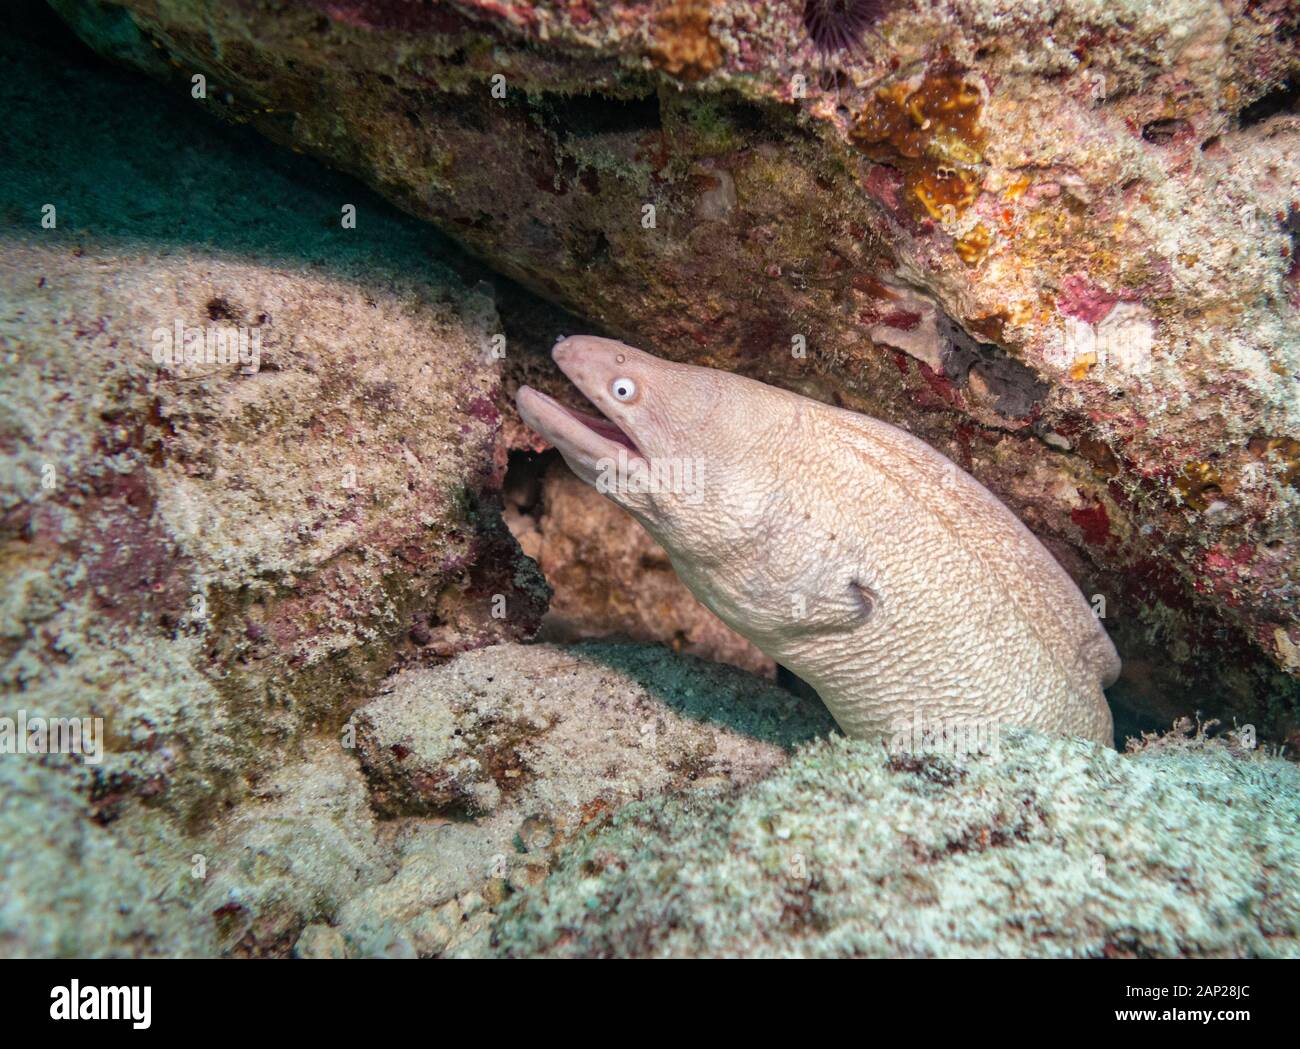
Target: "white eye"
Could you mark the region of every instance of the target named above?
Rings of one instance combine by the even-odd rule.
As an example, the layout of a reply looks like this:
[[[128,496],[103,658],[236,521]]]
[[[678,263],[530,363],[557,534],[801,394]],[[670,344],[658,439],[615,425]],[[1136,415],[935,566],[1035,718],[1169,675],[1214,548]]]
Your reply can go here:
[[[629,378],[616,378],[611,385],[611,392],[615,399],[624,402],[629,402],[635,399],[637,392],[637,388],[635,382]]]

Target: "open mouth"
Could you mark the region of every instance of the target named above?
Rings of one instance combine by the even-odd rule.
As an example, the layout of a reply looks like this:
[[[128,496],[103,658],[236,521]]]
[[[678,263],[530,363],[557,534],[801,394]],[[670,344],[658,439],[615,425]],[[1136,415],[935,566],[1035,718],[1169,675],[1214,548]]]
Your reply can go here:
[[[590,414],[563,404],[546,394],[525,386],[529,394],[540,399],[548,409],[561,413],[580,425],[585,430],[606,441],[622,447],[638,458],[645,458],[630,436],[620,429],[615,423],[600,415]],[[546,432],[545,436],[554,444],[561,435],[555,432]],[[546,427],[546,431],[553,431],[553,427]]]
[[[557,402],[558,406],[574,419],[604,438],[621,445],[639,456],[640,451],[630,437],[611,421],[602,416],[588,414],[561,404]]]

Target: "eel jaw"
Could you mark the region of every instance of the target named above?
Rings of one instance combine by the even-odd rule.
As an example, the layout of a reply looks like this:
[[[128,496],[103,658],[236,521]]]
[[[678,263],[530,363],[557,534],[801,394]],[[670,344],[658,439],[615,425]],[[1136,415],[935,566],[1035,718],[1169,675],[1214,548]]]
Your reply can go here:
[[[601,459],[617,459],[621,451],[632,461],[645,458],[633,440],[613,422],[602,416],[591,415],[563,405],[548,395],[527,386],[521,386],[516,395],[516,405],[524,422],[551,443],[570,461],[575,459],[593,470]]]

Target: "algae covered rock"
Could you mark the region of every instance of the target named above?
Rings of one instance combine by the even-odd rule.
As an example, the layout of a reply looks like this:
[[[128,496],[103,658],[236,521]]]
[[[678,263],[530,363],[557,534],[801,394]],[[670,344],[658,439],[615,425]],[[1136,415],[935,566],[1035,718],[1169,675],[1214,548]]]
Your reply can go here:
[[[214,954],[218,946],[211,927],[194,917],[203,886],[194,876],[195,846],[167,819],[155,812],[140,811],[127,823],[104,824],[92,818],[85,801],[85,784],[68,771],[46,766],[35,758],[6,755],[0,762],[0,897],[0,958],[98,957],[182,957]]]
[[[687,657],[675,657],[666,649],[649,645],[588,643],[573,646],[504,644],[462,655],[443,667],[407,671],[389,680],[381,695],[357,711],[352,720],[359,760],[371,783],[372,805],[384,815],[490,814],[508,797],[517,808],[522,794],[531,808],[543,807],[553,819],[566,795],[565,820],[601,798],[603,805],[712,778],[744,783],[772,771],[794,744],[835,730],[825,708],[733,669]]]
[[[374,811],[385,819],[397,871],[391,877],[356,894],[338,913],[339,925],[355,953],[363,955],[431,955],[459,949],[481,954],[494,909],[511,895],[529,891],[545,877],[561,848],[585,827],[635,800],[667,793],[712,793],[758,781],[785,764],[794,745],[836,730],[824,707],[735,669],[680,656],[654,645],[586,643],[574,646],[502,644],[460,655],[443,667],[409,670],[396,676],[349,722]]]
[[[222,805],[202,826],[186,826],[164,808],[127,793],[110,807],[97,804],[89,773],[58,757],[10,756],[0,763],[0,870],[7,891],[0,908],[0,952],[7,956],[289,956],[419,957],[486,953],[489,930],[504,902],[541,884],[563,846],[586,827],[631,802],[664,793],[717,793],[762,779],[783,765],[795,744],[835,730],[824,709],[744,673],[647,645],[593,644],[573,646],[502,644],[458,655],[443,667],[408,670],[394,677],[339,736],[312,736],[260,775],[246,795]]]
[[[1124,755],[1081,742],[1015,731],[981,755],[897,752],[836,736],[811,744],[772,777],[725,800],[664,798],[628,807],[570,849],[549,879],[506,913],[496,928],[497,951],[510,955],[617,956],[806,956],[1011,957],[1214,956],[1300,957],[1300,770],[1290,763],[1199,740],[1167,740]]]
[[[487,334],[501,326],[490,286],[466,282],[444,261],[456,254],[436,233],[414,227],[362,188],[270,152],[258,138],[191,121],[183,106],[153,106],[146,82],[6,36],[0,44],[8,72],[0,86],[11,144],[0,161],[0,664],[0,714],[103,718],[107,753],[88,786],[104,819],[134,795],[193,819],[247,788],[278,752],[316,730],[334,731],[397,662],[442,659],[464,648],[532,634],[545,607],[547,586],[501,523],[500,363],[485,350]]]

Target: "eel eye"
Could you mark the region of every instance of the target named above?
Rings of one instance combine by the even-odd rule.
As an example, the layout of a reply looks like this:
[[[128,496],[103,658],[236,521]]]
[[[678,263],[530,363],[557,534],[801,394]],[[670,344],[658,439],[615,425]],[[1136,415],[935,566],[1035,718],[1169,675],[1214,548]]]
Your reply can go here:
[[[616,400],[626,403],[634,401],[637,395],[637,386],[631,378],[616,378],[611,385],[611,393]]]

